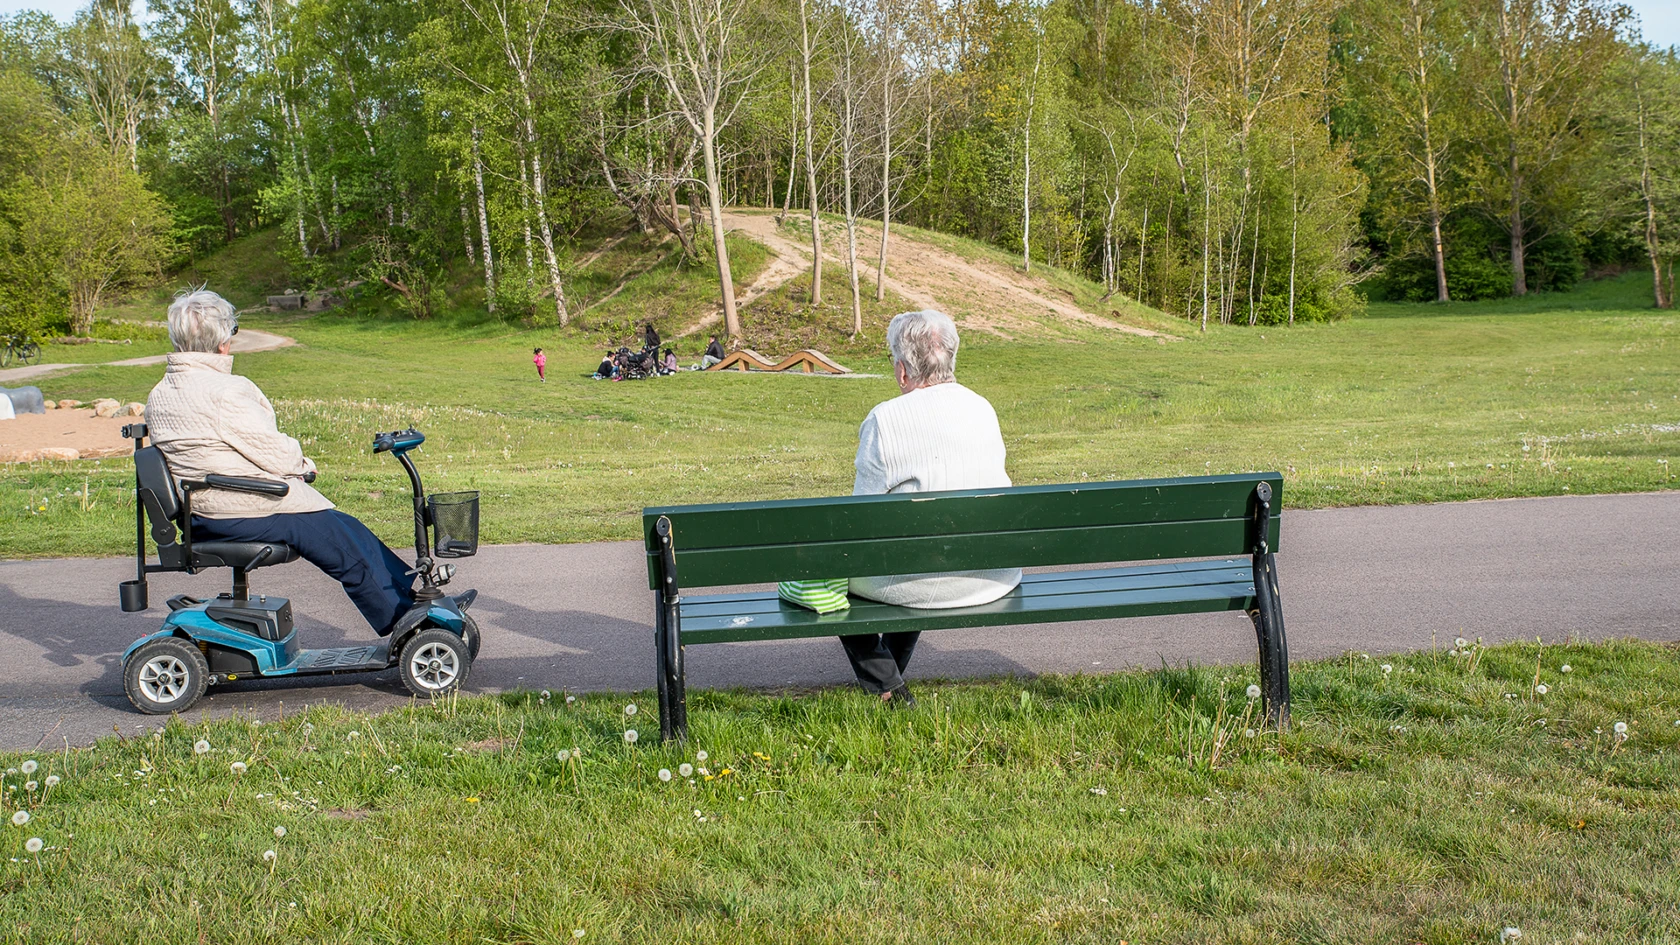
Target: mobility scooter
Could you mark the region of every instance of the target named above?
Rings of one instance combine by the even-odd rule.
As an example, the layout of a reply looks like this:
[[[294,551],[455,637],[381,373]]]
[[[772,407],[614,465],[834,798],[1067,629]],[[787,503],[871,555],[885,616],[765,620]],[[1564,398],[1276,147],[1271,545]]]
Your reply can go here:
[[[369,645],[322,649],[301,649],[288,599],[249,594],[247,572],[296,560],[296,550],[280,542],[193,541],[191,529],[192,497],[200,490],[221,489],[276,496],[286,496],[290,486],[280,480],[208,475],[201,481],[176,481],[161,450],[145,444],[147,425],[135,422],[121,432],[135,443],[137,578],[120,585],[120,604],[125,613],[148,609],[147,574],[159,572],[195,573],[208,568],[232,568],[232,590],[207,601],[178,594],[167,601],[170,612],[161,629],[136,641],[122,654],[125,692],[135,708],[150,715],[186,711],[212,686],[243,679],[383,671],[396,665],[407,688],[418,696],[437,697],[457,690],[466,679],[479,648],[480,630],[467,611],[477,592],[448,597],[441,589],[454,574],[454,566],[433,559],[467,557],[477,552],[478,492],[426,494],[410,454],[426,437],[413,428],[376,435],[372,451],[392,453],[407,471],[413,493],[417,587],[414,606],[399,619],[388,637]],[[148,563],[146,525],[149,518],[159,563]]]

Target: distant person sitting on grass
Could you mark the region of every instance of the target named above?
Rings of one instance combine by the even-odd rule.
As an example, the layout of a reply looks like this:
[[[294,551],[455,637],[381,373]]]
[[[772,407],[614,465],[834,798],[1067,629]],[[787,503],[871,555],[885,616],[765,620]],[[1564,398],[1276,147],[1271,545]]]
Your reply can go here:
[[[611,379],[615,376],[616,368],[612,350],[608,350],[593,377],[596,379]]]
[[[679,368],[677,356],[672,348],[666,348],[664,354],[662,365],[664,372],[668,374],[676,372]]]
[[[717,335],[712,335],[702,358],[700,368],[705,369],[723,360],[725,356],[724,348],[720,343]]]
[[[1007,487],[1012,484],[1004,466],[1006,453],[996,413],[987,400],[955,381],[954,372],[959,337],[951,318],[937,311],[925,310],[900,314],[889,323],[887,339],[901,396],[875,406],[861,425],[855,463],[854,496]],[[1009,569],[851,578],[850,594],[904,607],[933,609],[977,606],[1000,598],[1020,584],[1021,570]],[[902,677],[920,634],[916,632],[840,636],[859,683],[886,703],[911,706],[915,703]]]
[[[283,497],[213,489],[194,492],[192,527],[194,541],[282,542],[338,581],[369,624],[383,637],[414,603],[410,568],[357,519],[339,510],[304,480],[316,467],[302,452],[297,440],[278,431],[272,404],[248,378],[232,374],[231,340],[238,328],[232,305],[215,293],[199,290],[182,293],[168,308],[168,333],[176,351],[168,355],[166,373],[148,397],[144,418],[154,445],[165,455],[177,480],[200,480],[211,474],[286,481],[290,491]]]

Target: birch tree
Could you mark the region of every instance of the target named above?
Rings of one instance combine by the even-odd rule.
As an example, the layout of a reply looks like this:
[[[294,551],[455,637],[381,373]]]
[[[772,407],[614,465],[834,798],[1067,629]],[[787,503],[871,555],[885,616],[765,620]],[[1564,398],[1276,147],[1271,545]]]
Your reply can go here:
[[[467,12],[496,42],[512,73],[517,89],[517,122],[529,167],[528,185],[525,180],[526,162],[521,162],[522,186],[528,186],[529,203],[535,206],[536,230],[554,297],[557,322],[563,327],[568,321],[566,297],[547,208],[548,198],[538,126],[538,106],[542,91],[539,79],[539,45],[547,32],[557,27],[552,0],[459,0]]]
[[[621,0],[620,17],[615,26],[631,35],[639,53],[631,75],[652,79],[665,89],[665,106],[686,124],[698,143],[704,170],[703,186],[706,194],[726,332],[733,340],[741,337],[723,217],[724,198],[720,164],[719,139],[746,100],[764,63],[749,31],[751,6],[746,0]]]

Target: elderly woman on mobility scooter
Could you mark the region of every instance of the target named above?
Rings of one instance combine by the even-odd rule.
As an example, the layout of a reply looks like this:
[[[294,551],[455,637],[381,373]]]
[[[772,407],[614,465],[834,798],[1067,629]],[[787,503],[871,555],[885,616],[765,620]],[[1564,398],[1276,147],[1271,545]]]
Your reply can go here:
[[[136,708],[153,715],[186,710],[212,685],[246,676],[269,677],[382,671],[398,665],[405,686],[417,695],[442,696],[465,681],[478,648],[480,633],[466,610],[477,595],[473,590],[449,598],[440,591],[455,569],[432,559],[471,556],[477,548],[477,492],[426,495],[410,454],[426,437],[413,428],[376,435],[373,452],[389,452],[404,467],[414,494],[416,564],[412,569],[356,519],[340,511],[308,485],[315,471],[295,440],[278,432],[272,407],[252,382],[231,373],[231,337],[238,331],[231,306],[213,292],[185,292],[169,309],[169,329],[177,350],[148,402],[148,423],[131,424],[122,432],[136,443],[137,578],[123,583],[119,596],[125,613],[147,610],[146,574],[228,567],[234,570],[233,590],[208,601],[176,595],[162,629],[139,639],[123,653],[125,691]],[[305,650],[299,646],[289,601],[270,595],[249,597],[246,572],[262,565],[283,563],[301,555],[338,580],[383,641],[374,645]],[[150,519],[159,564],[148,563],[145,523]]]
[[[238,326],[232,305],[212,291],[183,292],[168,309],[168,331],[176,352],[168,355],[165,375],[149,396],[144,415],[154,444],[162,451],[177,479],[199,480],[208,474],[285,479],[290,488],[283,497],[210,489],[194,497],[194,540],[281,542],[294,548],[300,556],[341,582],[351,600],[376,632],[385,637],[415,602],[411,568],[357,519],[339,510],[310,485],[315,464],[303,454],[297,440],[278,431],[272,404],[250,379],[232,374],[231,343]]]

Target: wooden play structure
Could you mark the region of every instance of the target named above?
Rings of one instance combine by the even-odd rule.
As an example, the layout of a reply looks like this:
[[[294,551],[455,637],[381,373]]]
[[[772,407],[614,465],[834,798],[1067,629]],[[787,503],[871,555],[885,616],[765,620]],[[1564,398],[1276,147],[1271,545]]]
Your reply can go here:
[[[739,371],[784,372],[796,370],[802,373],[839,374],[853,373],[816,349],[804,349],[777,362],[767,358],[755,351],[745,348],[729,353],[723,360],[706,369],[710,371],[734,370]]]

